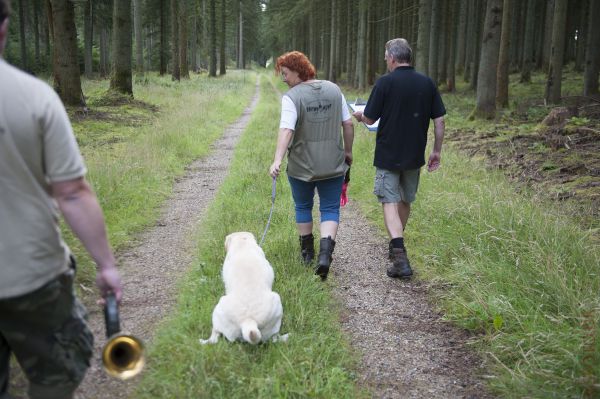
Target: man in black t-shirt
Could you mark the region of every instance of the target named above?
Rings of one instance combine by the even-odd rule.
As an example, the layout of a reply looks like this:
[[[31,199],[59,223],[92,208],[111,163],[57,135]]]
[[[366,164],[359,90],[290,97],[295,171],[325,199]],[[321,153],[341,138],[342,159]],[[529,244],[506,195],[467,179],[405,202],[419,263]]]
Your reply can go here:
[[[364,112],[358,111],[353,114],[358,121],[368,124],[372,124],[379,119],[376,141],[374,164],[376,171],[374,193],[382,204],[385,224],[391,239],[389,246],[389,255],[394,264],[386,270],[389,277],[410,278],[412,271],[404,245],[403,232],[409,217],[411,204],[415,199],[419,181],[420,168],[425,165],[425,150],[430,119],[434,120],[434,145],[427,164],[429,172],[436,170],[440,165],[440,156],[445,126],[444,122],[445,108],[436,86],[430,78],[415,71],[411,65],[412,57],[412,50],[405,39],[392,39],[385,44],[385,58],[389,73],[379,78],[373,88]]]

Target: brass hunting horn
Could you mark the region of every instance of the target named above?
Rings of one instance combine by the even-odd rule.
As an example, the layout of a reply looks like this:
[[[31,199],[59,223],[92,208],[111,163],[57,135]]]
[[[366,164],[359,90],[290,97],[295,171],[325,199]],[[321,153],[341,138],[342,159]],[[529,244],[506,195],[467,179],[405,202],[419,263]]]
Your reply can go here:
[[[110,375],[119,379],[124,380],[131,378],[140,373],[144,366],[145,362],[143,351],[144,350],[142,342],[134,336],[121,333],[119,320],[118,305],[114,294],[109,294],[105,299],[106,303],[104,308],[107,342],[103,348],[102,359],[105,371]]]

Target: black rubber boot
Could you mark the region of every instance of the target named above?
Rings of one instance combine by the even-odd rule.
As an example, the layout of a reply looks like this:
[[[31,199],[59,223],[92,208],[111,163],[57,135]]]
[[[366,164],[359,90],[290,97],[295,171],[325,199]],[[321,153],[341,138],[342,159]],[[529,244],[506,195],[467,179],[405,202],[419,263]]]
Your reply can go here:
[[[335,245],[335,241],[329,236],[326,238],[321,238],[320,243],[320,248],[318,258],[318,265],[316,269],[315,274],[320,276],[322,280],[326,280],[332,260],[332,254],[334,250]]]
[[[314,237],[312,233],[304,236],[299,236],[299,240],[300,244],[302,261],[305,265],[309,265],[313,260],[315,255],[314,244]]]
[[[393,258],[393,262],[392,266],[387,269],[387,273],[388,277],[396,278],[407,279],[411,277],[413,273],[407,255],[405,248],[393,248],[392,251]]]

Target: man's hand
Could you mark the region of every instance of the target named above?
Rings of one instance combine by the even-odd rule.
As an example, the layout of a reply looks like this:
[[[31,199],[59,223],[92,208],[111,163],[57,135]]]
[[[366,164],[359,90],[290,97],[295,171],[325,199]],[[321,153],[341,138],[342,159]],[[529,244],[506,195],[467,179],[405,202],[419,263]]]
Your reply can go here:
[[[120,302],[122,297],[122,290],[121,279],[117,269],[114,265],[109,267],[103,267],[98,270],[96,277],[96,284],[100,291],[101,299],[97,302],[101,305],[104,305],[106,296],[110,293],[114,293],[117,302]]]
[[[281,162],[276,162],[273,162],[269,169],[269,175],[274,178],[276,178],[279,176],[280,172]]]
[[[441,154],[438,152],[432,151],[429,158],[428,163],[428,172],[432,172],[436,170],[440,167]]]
[[[345,163],[351,166],[353,161],[352,152],[345,151]]]

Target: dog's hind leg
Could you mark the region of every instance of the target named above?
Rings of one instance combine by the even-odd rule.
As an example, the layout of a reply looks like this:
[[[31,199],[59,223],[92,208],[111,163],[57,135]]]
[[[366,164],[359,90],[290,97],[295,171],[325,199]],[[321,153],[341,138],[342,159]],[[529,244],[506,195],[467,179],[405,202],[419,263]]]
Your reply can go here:
[[[209,344],[216,344],[221,334],[220,332],[214,329],[213,328],[211,336],[207,339],[206,340],[202,339],[199,340],[200,344],[204,345]]]

